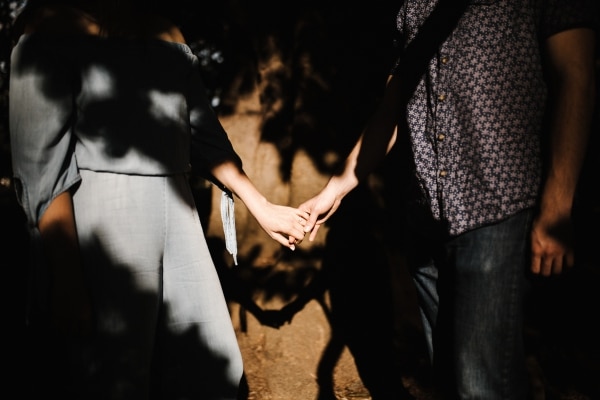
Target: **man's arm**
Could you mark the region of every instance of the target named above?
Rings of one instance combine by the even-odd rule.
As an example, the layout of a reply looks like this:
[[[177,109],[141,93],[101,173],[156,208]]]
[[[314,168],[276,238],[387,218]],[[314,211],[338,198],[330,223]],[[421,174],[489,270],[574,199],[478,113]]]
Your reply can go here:
[[[343,198],[351,191],[380,164],[396,142],[399,117],[402,104],[402,86],[400,78],[396,75],[392,75],[388,79],[383,98],[377,109],[346,159],[341,171],[331,177],[323,189],[316,195],[300,205],[299,209],[308,212],[310,216],[304,228],[306,232],[310,232],[309,241],[314,240],[320,226],[331,217],[339,207]]]
[[[547,71],[550,79],[549,126],[550,140],[548,148],[546,178],[542,192],[539,213],[534,222],[532,233],[532,249],[531,272],[545,276],[561,273],[565,267],[574,266],[574,255],[572,243],[572,225],[571,218],[573,201],[585,155],[593,114],[595,93],[594,68],[595,34],[593,30],[581,28],[564,31],[551,36],[546,42]]]

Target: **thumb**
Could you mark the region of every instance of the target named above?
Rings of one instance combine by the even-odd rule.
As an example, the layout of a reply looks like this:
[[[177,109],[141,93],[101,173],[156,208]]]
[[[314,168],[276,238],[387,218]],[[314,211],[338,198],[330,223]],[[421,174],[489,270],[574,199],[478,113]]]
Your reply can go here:
[[[306,222],[304,226],[304,232],[306,233],[311,232],[314,228],[317,222],[319,215],[317,212],[312,212],[311,214],[309,210],[309,217]]]
[[[316,225],[312,231],[310,233],[309,238],[309,242],[313,242],[316,237],[318,231],[321,225]]]

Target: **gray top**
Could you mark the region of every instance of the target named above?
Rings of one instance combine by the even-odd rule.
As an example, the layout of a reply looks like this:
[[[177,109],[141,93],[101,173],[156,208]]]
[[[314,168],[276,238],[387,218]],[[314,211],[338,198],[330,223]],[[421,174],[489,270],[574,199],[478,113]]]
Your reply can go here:
[[[68,35],[63,36],[35,33],[22,36],[13,50],[11,61],[9,118],[13,169],[17,197],[25,211],[29,224],[35,227],[52,199],[78,182],[80,169],[138,175],[167,175],[194,172],[210,179],[209,168],[228,159],[242,165],[219,121],[210,106],[200,74],[198,60],[187,45],[154,39],[103,38],[98,36]]]

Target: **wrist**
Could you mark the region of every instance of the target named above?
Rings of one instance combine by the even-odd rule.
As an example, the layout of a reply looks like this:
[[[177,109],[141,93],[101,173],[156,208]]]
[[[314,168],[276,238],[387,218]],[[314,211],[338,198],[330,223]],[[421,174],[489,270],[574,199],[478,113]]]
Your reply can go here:
[[[357,178],[352,174],[351,176],[349,175],[333,176],[328,183],[327,188],[333,195],[336,199],[340,200],[344,197],[357,186],[359,182]]]

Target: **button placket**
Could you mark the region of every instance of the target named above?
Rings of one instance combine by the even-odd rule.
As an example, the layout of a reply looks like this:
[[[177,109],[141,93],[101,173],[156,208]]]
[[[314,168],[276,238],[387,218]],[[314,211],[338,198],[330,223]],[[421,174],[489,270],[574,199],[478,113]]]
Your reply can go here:
[[[443,55],[439,58],[440,68],[440,74],[444,73],[442,70],[448,65],[449,61],[449,57],[447,55]],[[446,133],[436,133],[436,140],[441,146],[446,139]],[[439,103],[443,103],[447,101],[447,94],[440,91],[437,95],[437,99]],[[438,178],[444,178],[448,176],[448,170],[441,167],[438,172]]]

